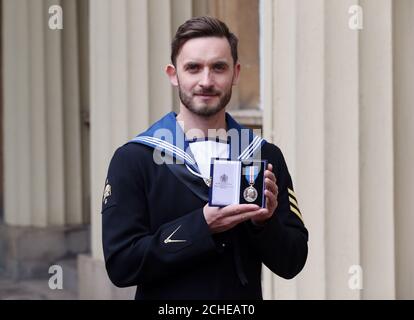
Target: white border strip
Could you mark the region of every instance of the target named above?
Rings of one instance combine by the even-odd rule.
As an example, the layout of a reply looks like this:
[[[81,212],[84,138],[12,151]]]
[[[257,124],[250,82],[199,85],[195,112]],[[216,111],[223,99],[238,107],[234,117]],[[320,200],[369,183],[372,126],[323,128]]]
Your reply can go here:
[[[194,166],[195,162],[187,153],[173,145],[172,144],[160,139],[152,137],[138,137],[131,140],[134,141],[140,141],[150,143],[152,144],[156,147],[161,147],[179,156]]]

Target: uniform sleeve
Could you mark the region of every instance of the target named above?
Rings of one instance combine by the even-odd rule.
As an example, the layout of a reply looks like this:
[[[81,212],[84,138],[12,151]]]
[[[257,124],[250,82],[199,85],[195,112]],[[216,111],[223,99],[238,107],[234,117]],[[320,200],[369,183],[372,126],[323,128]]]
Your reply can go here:
[[[275,152],[277,156],[268,160],[273,166],[279,191],[278,196],[278,206],[273,215],[266,223],[263,227],[257,227],[250,224],[249,228],[251,239],[260,253],[263,263],[272,271],[276,274],[286,279],[290,279],[296,276],[303,268],[307,259],[308,249],[307,243],[308,239],[308,232],[304,224],[303,218],[299,208],[298,201],[294,192],[291,178],[283,156],[280,150],[277,147]]]
[[[110,279],[116,286],[123,287],[153,282],[172,276],[177,272],[182,272],[193,264],[216,251],[216,246],[211,236],[201,208],[191,212],[183,213],[182,217],[162,225],[154,232],[150,232],[150,220],[147,208],[147,201],[144,188],[145,178],[136,161],[132,161],[126,152],[120,148],[114,155],[110,164],[104,191],[102,211],[102,234],[105,265]]]

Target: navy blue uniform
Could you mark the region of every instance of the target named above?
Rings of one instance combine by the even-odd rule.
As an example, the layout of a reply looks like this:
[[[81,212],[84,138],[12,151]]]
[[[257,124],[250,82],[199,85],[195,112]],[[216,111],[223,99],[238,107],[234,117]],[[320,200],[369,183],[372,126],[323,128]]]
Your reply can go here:
[[[103,200],[102,215],[103,245],[106,269],[112,282],[118,287],[137,286],[136,299],[262,299],[261,268],[263,263],[276,274],[287,279],[293,278],[300,272],[306,262],[308,233],[303,223],[288,170],[280,149],[266,141],[261,148],[261,157],[273,165],[279,191],[278,198],[278,206],[274,214],[263,227],[256,227],[248,220],[223,233],[211,234],[203,214],[203,207],[207,203],[208,188],[202,179],[189,173],[184,164],[157,164],[154,160],[154,149],[146,145],[134,143],[127,143],[116,151],[110,163]]]

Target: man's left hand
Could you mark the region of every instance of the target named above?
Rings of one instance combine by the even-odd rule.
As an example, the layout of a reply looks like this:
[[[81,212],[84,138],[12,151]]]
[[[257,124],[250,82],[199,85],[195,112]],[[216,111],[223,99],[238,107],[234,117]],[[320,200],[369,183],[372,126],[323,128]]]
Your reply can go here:
[[[266,169],[264,174],[265,182],[265,186],[266,206],[261,215],[251,219],[252,223],[256,225],[262,225],[270,218],[271,218],[278,205],[277,199],[278,195],[278,188],[276,182],[276,178],[273,172],[272,173],[273,168],[271,164],[268,164],[267,171]]]

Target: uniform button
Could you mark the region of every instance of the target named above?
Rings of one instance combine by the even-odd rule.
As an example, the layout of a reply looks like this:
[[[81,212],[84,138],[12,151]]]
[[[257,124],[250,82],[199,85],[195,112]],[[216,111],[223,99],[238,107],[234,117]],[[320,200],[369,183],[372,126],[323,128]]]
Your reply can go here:
[[[227,246],[226,245],[225,243],[222,243],[222,246],[223,248]]]

